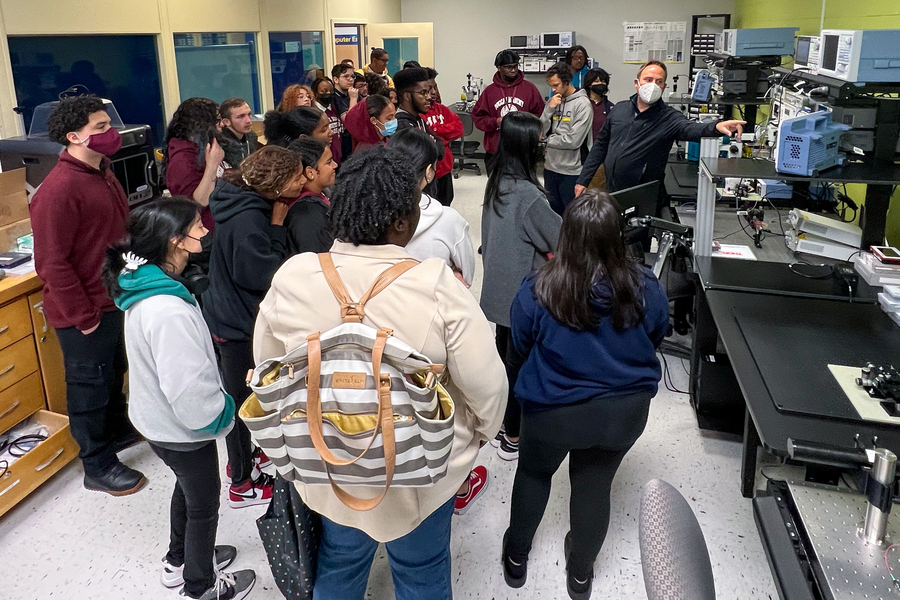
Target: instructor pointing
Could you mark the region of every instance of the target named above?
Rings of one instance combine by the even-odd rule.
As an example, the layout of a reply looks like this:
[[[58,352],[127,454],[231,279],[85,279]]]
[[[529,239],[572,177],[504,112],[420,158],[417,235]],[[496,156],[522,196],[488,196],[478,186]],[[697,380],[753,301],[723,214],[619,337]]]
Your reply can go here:
[[[691,122],[679,111],[660,102],[666,84],[667,68],[661,61],[649,61],[641,67],[635,80],[636,94],[629,99],[618,103],[612,108],[588,156],[575,186],[576,197],[584,192],[600,165],[604,165],[607,191],[614,192],[655,180],[660,181],[660,195],[657,206],[657,215],[669,203],[664,184],[666,161],[675,140],[699,142],[702,137],[713,137],[720,135],[741,136],[745,121],[732,120],[707,123]]]

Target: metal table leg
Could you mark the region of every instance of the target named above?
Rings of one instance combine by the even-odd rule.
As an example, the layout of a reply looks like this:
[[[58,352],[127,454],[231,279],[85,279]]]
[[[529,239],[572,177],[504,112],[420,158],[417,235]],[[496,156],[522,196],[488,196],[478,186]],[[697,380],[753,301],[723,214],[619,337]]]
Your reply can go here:
[[[754,423],[748,409],[745,408],[745,418],[743,440],[741,474],[741,492],[743,497],[748,498],[754,498],[758,448],[760,445],[760,439]]]

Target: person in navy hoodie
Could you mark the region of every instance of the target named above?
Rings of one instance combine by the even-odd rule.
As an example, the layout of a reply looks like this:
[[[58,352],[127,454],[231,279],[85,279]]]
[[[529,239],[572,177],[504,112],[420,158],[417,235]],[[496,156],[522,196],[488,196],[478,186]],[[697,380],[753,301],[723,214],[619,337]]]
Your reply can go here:
[[[621,235],[620,209],[608,194],[590,189],[568,205],[564,215],[556,255],[534,276],[526,278],[512,305],[510,319],[513,346],[524,360],[514,390],[522,406],[519,460],[513,489],[509,530],[504,534],[502,562],[506,581],[512,587],[521,587],[525,582],[532,539],[544,513],[551,488],[551,478],[568,454],[571,487],[570,529],[565,538],[567,586],[570,597],[577,600],[590,598],[593,563],[603,544],[609,524],[611,483],[621,462],[646,425],[651,398],[656,394],[661,371],[656,351],[669,329],[669,311],[666,293],[652,272],[627,257]]]

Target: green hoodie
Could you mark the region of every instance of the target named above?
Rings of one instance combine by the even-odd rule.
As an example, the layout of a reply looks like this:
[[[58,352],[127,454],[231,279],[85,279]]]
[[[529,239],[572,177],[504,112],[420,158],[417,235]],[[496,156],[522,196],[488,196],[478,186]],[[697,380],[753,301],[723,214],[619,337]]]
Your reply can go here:
[[[157,266],[146,264],[133,271],[123,272],[117,279],[122,292],[115,300],[116,307],[124,311],[143,299],[161,295],[168,295],[177,297],[194,306],[198,305],[195,297],[189,292],[185,286],[168,275]],[[225,392],[225,407],[221,414],[207,426],[192,431],[214,435],[232,423],[235,412],[235,404],[233,398]]]
[[[197,306],[197,301],[184,285],[169,276],[157,266],[146,264],[133,271],[123,272],[118,279],[118,283],[123,292],[113,301],[120,310],[124,311],[139,301],[156,295],[169,295],[178,297],[193,305]]]

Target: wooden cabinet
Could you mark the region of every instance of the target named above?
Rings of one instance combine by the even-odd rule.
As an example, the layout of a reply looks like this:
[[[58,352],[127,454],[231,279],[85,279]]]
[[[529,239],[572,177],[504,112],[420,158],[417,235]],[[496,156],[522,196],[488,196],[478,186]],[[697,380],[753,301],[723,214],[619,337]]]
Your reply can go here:
[[[43,310],[43,293],[39,291],[27,296],[27,304],[30,308],[30,317],[37,349],[47,406],[50,411],[66,415],[66,394],[65,371],[62,352],[54,329],[47,323]]]
[[[33,273],[23,276],[9,277],[0,281],[0,434],[26,420],[45,427],[48,437],[31,450],[11,463],[0,476],[0,515],[2,515],[78,455],[78,446],[70,432],[66,409],[65,370],[61,351],[55,332],[44,319],[40,278]]]

